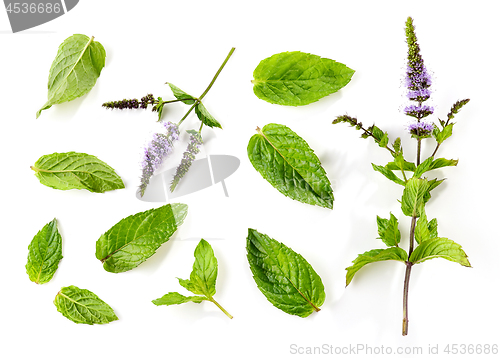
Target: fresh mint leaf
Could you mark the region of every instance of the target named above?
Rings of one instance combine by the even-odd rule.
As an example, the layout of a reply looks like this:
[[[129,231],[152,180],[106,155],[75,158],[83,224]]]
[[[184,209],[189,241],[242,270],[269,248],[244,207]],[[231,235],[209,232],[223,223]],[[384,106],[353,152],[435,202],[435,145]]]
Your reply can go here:
[[[55,153],[40,157],[37,161],[31,168],[41,183],[49,187],[60,190],[79,189],[85,189],[92,192],[101,193],[112,190],[124,188],[123,180],[115,173],[114,169],[96,157],[85,153],[68,152],[66,153]]]
[[[423,207],[425,202],[424,197],[429,191],[429,182],[425,179],[421,179],[414,177],[409,179],[403,192],[401,203],[402,210],[405,215],[413,217],[418,217]]]
[[[103,267],[106,271],[115,273],[124,272],[135,268],[155,253],[158,248],[163,244],[168,241],[177,229],[183,222],[187,214],[187,205],[178,203],[166,205],[135,214],[121,220],[99,238],[96,244],[96,258],[103,262]]]
[[[400,185],[405,186],[405,182],[390,170],[383,166],[376,165],[372,163],[372,166],[374,170],[379,172],[383,174],[386,178]]]
[[[403,161],[402,162],[398,162],[395,160],[394,162],[390,162],[384,167],[389,170],[399,170],[403,169],[405,171],[415,171],[416,167],[414,163],[409,162],[403,159]]]
[[[337,91],[348,84],[355,71],[336,61],[311,54],[296,51],[276,54],[261,61],[254,71],[253,76],[254,92],[257,97],[270,103],[291,106],[300,106],[309,104]]]
[[[437,131],[433,133],[438,144],[441,144],[452,135],[452,132],[454,123],[450,123],[444,127],[442,131]]]
[[[209,300],[205,297],[201,296],[184,296],[176,292],[171,292],[167,294],[166,294],[160,298],[156,299],[152,301],[155,305],[159,306],[160,305],[166,305],[166,306],[185,303],[189,302],[200,303],[205,300]]]
[[[258,133],[251,137],[247,149],[249,160],[257,171],[272,185],[283,194],[291,198],[312,205],[333,209],[333,191],[326,173],[314,152],[304,140],[289,128],[283,125],[273,123],[265,125],[263,129],[257,128]]]
[[[233,318],[213,297],[216,292],[216,282],[218,271],[218,263],[211,246],[206,240],[201,239],[194,252],[195,260],[189,280],[178,279],[181,286],[193,293],[204,296],[184,296],[176,292],[171,292],[158,299],[151,301],[156,305],[167,305],[180,304],[188,302],[192,302],[199,303],[205,300],[212,302],[224,312],[229,318]]]
[[[179,100],[188,105],[193,105],[196,101],[196,99],[192,96],[181,90],[181,89],[170,83],[167,83],[170,87],[175,97]]]
[[[283,244],[253,229],[249,229],[247,240],[247,257],[255,281],[259,289],[269,301],[276,307],[289,314],[306,317],[314,312],[318,312],[325,299],[324,287],[320,277],[302,256]]]
[[[377,222],[379,238],[389,247],[393,246],[397,246],[400,241],[401,235],[398,226],[398,221],[396,217],[390,212],[390,219],[381,218],[377,215]]]
[[[413,252],[410,257],[410,262],[417,264],[433,258],[443,258],[453,262],[456,262],[467,267],[471,267],[466,254],[461,246],[453,241],[446,238],[440,238],[436,237],[436,238],[426,240],[419,244],[417,248]]]
[[[442,167],[451,166],[457,166],[458,162],[458,160],[455,160],[451,159],[451,160],[443,158],[436,158],[432,163],[429,169],[430,170],[437,169]]]
[[[375,262],[385,261],[390,260],[394,260],[399,261],[404,263],[408,260],[408,256],[405,250],[398,247],[392,247],[385,249],[374,249],[361,254],[353,261],[353,265],[347,268],[346,279],[346,287],[348,286],[357,272],[366,265]]]
[[[418,220],[415,227],[415,239],[418,244],[429,239],[430,239],[431,235],[429,227],[429,225],[425,211],[426,210],[422,210],[421,212]]]
[[[428,158],[420,164],[419,164],[414,172],[413,178],[419,178],[426,172],[430,170],[431,170],[431,166],[433,162],[433,158],[432,156]]]
[[[59,47],[58,52],[50,68],[48,84],[48,100],[37,113],[36,116],[38,118],[43,110],[50,108],[52,105],[70,101],[75,99],[89,92],[95,84],[105,64],[106,53],[104,48],[100,43],[89,37],[81,34],[75,34],[64,41]]]
[[[435,218],[428,223],[429,237],[430,238],[432,239],[437,237],[438,235],[437,228],[438,226],[437,219]]]
[[[63,287],[55,297],[54,303],[60,313],[73,322],[92,325],[95,324],[105,324],[119,319],[118,318],[111,307],[92,292],[88,290],[79,288],[75,286],[70,286],[66,287]]]
[[[206,109],[204,105],[200,102],[195,107],[195,112],[198,117],[203,124],[209,127],[214,128],[212,127],[222,128],[220,124]]]
[[[31,281],[40,284],[49,282],[52,278],[58,267],[59,261],[63,258],[62,253],[62,238],[58,231],[56,218],[44,226],[34,237],[29,246],[28,261],[26,265],[26,271]]]

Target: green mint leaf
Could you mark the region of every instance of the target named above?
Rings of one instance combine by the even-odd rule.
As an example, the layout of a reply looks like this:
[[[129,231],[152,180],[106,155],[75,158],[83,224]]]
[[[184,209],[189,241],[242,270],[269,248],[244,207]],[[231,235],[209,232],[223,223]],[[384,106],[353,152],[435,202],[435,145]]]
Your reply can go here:
[[[386,147],[389,142],[388,134],[389,133],[385,132],[382,137],[378,143],[379,146],[383,148]]]
[[[156,111],[158,114],[158,122],[161,121],[163,112],[165,106],[164,105],[165,101],[163,101],[162,97],[158,97],[158,104],[157,104],[153,107],[153,111]]]
[[[212,128],[215,127],[223,129],[222,128],[220,124],[206,109],[204,105],[200,102],[195,107],[195,112],[198,117],[203,124]]]
[[[70,101],[82,96],[90,91],[95,84],[105,64],[106,53],[104,47],[98,42],[94,41],[94,37],[90,38],[84,35],[79,34],[75,34],[64,41],[59,47],[58,52],[50,68],[48,84],[48,100],[37,113],[36,116],[38,118],[43,110],[50,108],[52,105]]]
[[[403,159],[402,155],[398,155],[395,159],[395,161],[393,162],[389,162],[385,167],[386,169],[391,170],[399,170],[410,171],[415,172],[416,168],[415,164],[407,161]]]
[[[422,210],[420,214],[420,216],[416,224],[415,229],[415,239],[418,244],[431,238],[430,229],[429,230],[429,225],[425,211],[426,210]]]
[[[35,235],[28,248],[29,252],[26,267],[26,271],[31,281],[40,284],[49,282],[52,278],[58,267],[59,261],[63,258],[62,253],[62,238],[58,231],[56,218],[47,224]]]
[[[302,256],[283,244],[250,228],[247,239],[247,256],[254,279],[259,289],[274,306],[289,314],[306,317],[312,313],[319,310],[325,299],[324,287],[320,277]]]
[[[200,294],[205,296],[189,296],[187,297],[175,292],[171,292],[158,299],[151,301],[156,305],[167,305],[180,304],[188,302],[192,302],[199,303],[205,300],[212,302],[231,319],[233,318],[219,303],[214,300],[213,296],[216,292],[216,282],[218,270],[217,260],[210,244],[206,240],[201,239],[194,252],[195,260],[189,280],[179,279],[179,284],[191,292],[196,294]]]
[[[436,158],[432,163],[429,169],[428,170],[438,169],[439,168],[449,166],[457,166],[458,162],[458,160],[452,160],[454,159],[449,160],[444,158]]]
[[[429,237],[430,238],[432,239],[437,237],[438,235],[437,228],[438,226],[437,219],[434,218],[428,223]]]
[[[187,205],[178,203],[161,206],[156,209],[152,209],[132,215],[120,221],[100,237],[96,243],[96,258],[103,262],[103,267],[106,271],[115,273],[124,272],[135,268],[155,253],[158,248],[169,239],[183,222],[187,214]]]
[[[350,283],[354,276],[361,268],[370,263],[390,260],[394,260],[399,261],[404,263],[408,260],[408,256],[405,250],[398,247],[393,247],[385,249],[374,249],[361,254],[353,261],[353,265],[347,268],[346,279],[346,288]]]
[[[396,139],[392,145],[394,150],[397,154],[401,154],[401,158],[402,157],[403,151],[403,149],[401,145],[401,139],[400,137],[396,138]]]
[[[201,239],[194,252],[195,260],[189,281],[190,285],[185,286],[180,282],[183,287],[196,294],[201,294],[210,297],[216,294],[216,282],[218,271],[218,264],[211,245],[206,240]],[[185,282],[188,280],[183,280],[181,281]]]
[[[413,252],[410,257],[410,262],[417,264],[430,259],[437,258],[443,258],[460,264],[467,267],[471,267],[466,254],[462,249],[461,246],[453,241],[446,238],[440,238],[436,237],[422,242]]]
[[[409,179],[403,192],[401,203],[403,213],[407,216],[414,217],[418,217],[425,203],[424,197],[429,190],[429,182],[425,179],[419,179],[414,177]]]
[[[102,193],[117,189],[121,189],[125,187],[123,181],[116,173],[112,167],[92,155],[74,152],[69,152],[65,153],[55,153],[40,157],[37,162],[30,168],[36,172],[36,176],[42,184],[52,188],[61,190],[80,189],[85,189],[91,192]]]
[[[443,128],[443,130],[437,133],[436,132],[435,138],[438,143],[441,144],[452,135],[452,132],[454,123],[450,123]]]
[[[348,84],[355,71],[336,61],[311,54],[296,51],[276,54],[261,61],[254,71],[253,76],[254,92],[257,97],[270,103],[291,106],[300,106],[309,104],[337,91]]]
[[[413,177],[416,178],[420,178],[423,174],[429,170],[430,170],[433,161],[433,157],[432,156],[428,158],[425,161],[418,165],[414,173]]]
[[[263,129],[257,128],[258,134],[251,137],[247,149],[249,160],[257,171],[272,185],[283,194],[295,200],[312,205],[316,205],[327,208],[332,209],[334,197],[330,182],[318,158],[307,142],[286,126],[272,123],[266,125]]]
[[[400,243],[401,234],[398,227],[398,221],[396,217],[391,213],[390,215],[390,219],[381,218],[377,215],[377,222],[379,238],[389,247],[394,246],[398,246],[399,241]]]
[[[426,193],[424,195],[424,203],[427,203],[429,199],[430,201],[431,196],[430,192],[435,188],[441,184],[445,179],[437,180],[439,179],[434,179],[429,181],[428,182],[429,186]]]
[[[209,300],[205,297],[201,296],[184,296],[176,292],[171,292],[167,294],[166,294],[160,298],[156,299],[152,301],[155,305],[159,306],[160,305],[164,305],[168,306],[170,305],[181,304],[189,302],[200,303],[205,300]]]
[[[167,82],[167,83],[170,87],[173,93],[176,98],[177,99],[188,105],[192,105],[197,101],[195,100],[197,99],[183,91],[179,88],[172,84]]]
[[[95,324],[105,324],[118,319],[112,308],[91,291],[85,289],[81,289],[75,286],[69,286],[67,287],[63,287],[55,297],[54,303],[60,313],[73,322],[92,325]]]
[[[386,178],[400,185],[405,186],[405,182],[401,179],[395,174],[390,170],[383,166],[379,166],[372,163],[372,166],[374,170],[379,172],[383,174]]]

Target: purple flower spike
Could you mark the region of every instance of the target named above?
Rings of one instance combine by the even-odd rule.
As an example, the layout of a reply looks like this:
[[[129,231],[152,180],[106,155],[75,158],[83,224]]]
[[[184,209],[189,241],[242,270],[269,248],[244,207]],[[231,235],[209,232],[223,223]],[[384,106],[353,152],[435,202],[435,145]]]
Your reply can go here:
[[[405,114],[416,118],[419,119],[423,118],[433,113],[434,112],[434,108],[430,106],[424,105],[410,105],[404,108],[404,110]]]
[[[151,141],[145,149],[143,160],[141,164],[142,170],[141,183],[139,187],[141,197],[143,196],[147,186],[156,169],[162,164],[164,160],[173,150],[173,142],[179,139],[179,130],[177,125],[170,122],[163,124],[167,131],[167,134],[155,133]]]
[[[407,130],[413,135],[421,138],[425,137],[429,137],[432,133],[434,129],[434,124],[428,122],[423,121],[419,122],[415,122],[408,125]]]
[[[180,164],[177,168],[170,187],[170,190],[172,193],[179,182],[188,171],[194,160],[196,156],[200,151],[200,147],[203,142],[202,138],[200,133],[195,131],[187,131],[191,133],[190,137],[190,141],[186,150],[183,154],[183,157]]]

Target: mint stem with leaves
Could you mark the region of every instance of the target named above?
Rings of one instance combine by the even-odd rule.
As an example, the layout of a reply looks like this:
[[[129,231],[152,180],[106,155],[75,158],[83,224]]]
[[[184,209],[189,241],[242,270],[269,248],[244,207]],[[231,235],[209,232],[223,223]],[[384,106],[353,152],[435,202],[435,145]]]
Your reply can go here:
[[[155,98],[151,93],[143,97],[139,100],[135,99],[128,99],[106,102],[102,106],[108,109],[146,109],[150,106],[152,111],[158,113],[158,120],[159,122],[164,114],[165,105],[180,102],[190,106],[190,107],[183,117],[176,123],[170,121],[165,124],[166,133],[155,133],[153,137],[144,150],[143,159],[141,164],[142,174],[139,189],[140,197],[144,196],[146,188],[151,178],[155,172],[163,163],[173,150],[173,143],[179,139],[180,131],[179,127],[189,116],[193,109],[201,123],[200,129],[193,140],[192,130],[186,131],[191,134],[188,148],[184,154],[181,162],[176,169],[176,173],[172,179],[170,190],[173,191],[189,169],[196,155],[199,151],[199,146],[202,142],[201,128],[205,125],[212,128],[216,127],[222,129],[221,125],[208,111],[202,101],[210,90],[219,76],[235,50],[234,46],[228,54],[204,92],[198,97],[192,96],[171,83],[167,82],[176,99],[164,101],[162,97]]]
[[[400,235],[398,219],[391,212],[390,219],[377,217],[379,239],[389,248],[371,250],[359,255],[347,269],[346,285],[350,284],[355,274],[367,264],[389,260],[399,261],[405,265],[405,277],[403,285],[403,322],[402,333],[404,337],[408,334],[409,320],[408,306],[410,278],[413,266],[429,259],[443,258],[470,268],[467,255],[458,243],[438,235],[436,218],[428,221],[425,206],[431,198],[431,191],[443,182],[443,179],[429,177],[432,170],[457,165],[458,160],[434,157],[443,142],[451,136],[454,123],[450,122],[461,108],[468,103],[469,99],[458,101],[453,105],[446,121],[438,119],[438,124],[431,122],[426,118],[434,113],[434,107],[423,104],[430,98],[432,80],[424,64],[415,33],[412,17],[406,20],[406,41],[408,45],[406,76],[407,97],[412,103],[404,108],[404,113],[415,119],[406,127],[411,137],[417,141],[416,162],[407,161],[404,156],[401,137],[390,144],[388,133],[373,125],[366,128],[355,118],[346,115],[338,116],[332,124],[347,123],[362,131],[361,138],[372,138],[378,146],[388,150],[393,159],[384,166],[372,164],[372,168],[393,182],[404,187],[403,194],[400,201],[403,214],[411,218],[408,252],[399,247]],[[423,161],[422,149],[431,137],[436,141],[436,147],[432,155]],[[403,179],[395,174],[401,172]],[[406,174],[411,173],[411,177]]]

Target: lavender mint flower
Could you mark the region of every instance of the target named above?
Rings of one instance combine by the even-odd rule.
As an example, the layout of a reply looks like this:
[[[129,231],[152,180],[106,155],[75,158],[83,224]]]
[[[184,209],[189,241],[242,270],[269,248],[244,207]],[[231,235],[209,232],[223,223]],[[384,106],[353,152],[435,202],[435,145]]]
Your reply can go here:
[[[408,125],[407,130],[414,136],[421,138],[425,137],[429,137],[432,133],[434,129],[434,124],[423,121],[419,122],[415,122]]]
[[[179,130],[178,125],[167,121],[164,125],[167,131],[167,134],[155,133],[152,140],[144,150],[144,156],[141,164],[142,170],[141,183],[139,187],[141,197],[143,196],[147,186],[156,169],[162,164],[164,160],[173,150],[173,142],[179,139]]]
[[[406,23],[406,39],[408,46],[408,59],[406,75],[406,85],[409,91],[407,96],[410,100],[418,102],[418,105],[410,105],[405,108],[405,113],[418,119],[419,120],[433,113],[434,111],[433,107],[427,106],[422,106],[422,103],[430,98],[431,91],[429,89],[432,83],[431,78],[425,66],[421,55],[420,54],[420,50],[415,33],[415,29],[413,25],[413,20],[410,16]]]
[[[194,131],[188,131],[190,134],[190,140],[187,149],[184,153],[180,164],[177,168],[170,187],[171,192],[173,192],[175,188],[184,175],[187,173],[194,160],[196,155],[200,150],[199,148],[202,143],[202,138],[200,133],[193,130]]]

